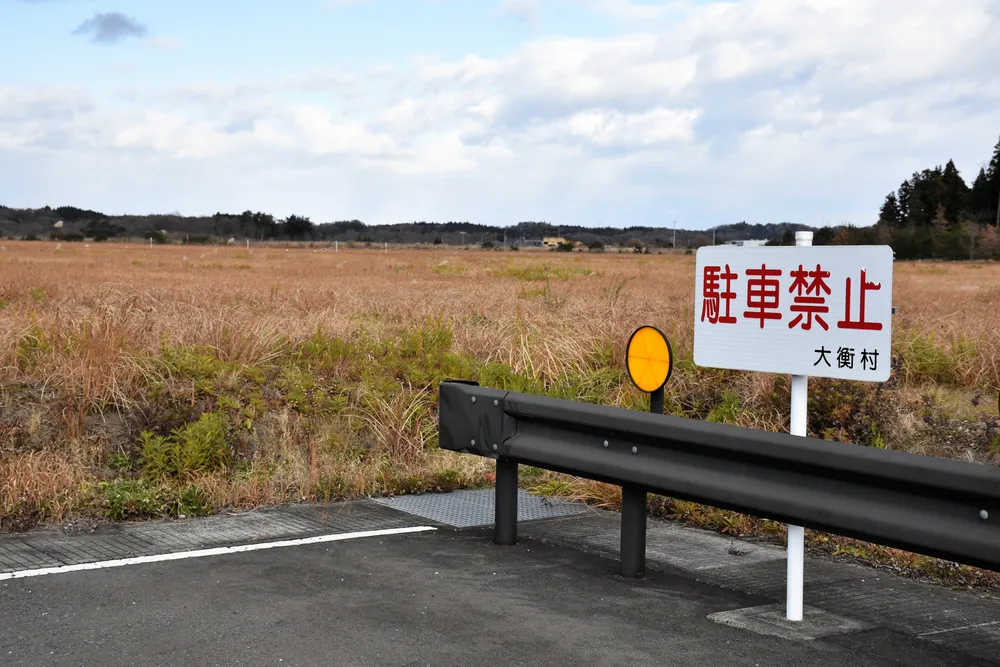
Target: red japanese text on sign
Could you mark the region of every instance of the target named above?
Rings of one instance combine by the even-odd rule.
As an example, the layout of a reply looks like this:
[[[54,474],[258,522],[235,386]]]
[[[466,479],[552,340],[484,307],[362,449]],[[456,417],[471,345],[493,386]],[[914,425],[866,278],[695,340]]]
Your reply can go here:
[[[824,271],[818,263],[814,271],[804,270],[800,263],[798,270],[791,270],[790,275],[794,279],[788,292],[796,293],[791,308],[792,312],[798,313],[794,319],[788,323],[789,328],[793,328],[801,323],[801,328],[805,330],[811,330],[814,318],[825,331],[830,329],[821,315],[829,312],[829,307],[825,305],[826,298],[823,293],[831,294],[831,290],[825,281],[831,275],[829,271]]]
[[[746,271],[746,275],[750,278],[747,282],[747,307],[755,310],[745,311],[743,317],[759,320],[760,328],[764,328],[765,320],[773,319],[778,320],[782,319],[782,314],[776,311],[779,305],[780,284],[777,278],[783,272],[779,269],[768,269],[764,263],[760,269],[753,268]]]
[[[881,290],[881,284],[866,280],[866,269],[861,270],[858,320],[851,320],[852,282],[850,277],[846,278],[845,319],[838,322],[838,328],[878,331],[882,330],[883,325],[879,322],[866,322],[866,292]]]
[[[701,316],[701,322],[707,321],[712,324],[721,323],[732,324],[737,322],[736,318],[730,314],[731,301],[736,298],[736,293],[732,291],[732,281],[738,277],[736,273],[731,271],[729,265],[726,265],[724,273],[720,266],[705,266],[703,274],[704,278],[703,285],[703,304]],[[725,289],[720,291],[721,281],[725,281]],[[720,313],[724,303],[725,314]]]

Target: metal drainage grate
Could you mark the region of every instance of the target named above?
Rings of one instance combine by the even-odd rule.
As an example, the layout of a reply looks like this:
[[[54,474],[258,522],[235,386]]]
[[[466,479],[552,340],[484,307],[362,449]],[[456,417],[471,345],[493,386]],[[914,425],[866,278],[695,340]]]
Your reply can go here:
[[[442,494],[430,494],[372,499],[374,502],[433,521],[460,528],[494,524],[494,489],[461,491]],[[518,491],[518,521],[524,521],[574,515],[587,511],[585,506],[532,495],[524,491]]]

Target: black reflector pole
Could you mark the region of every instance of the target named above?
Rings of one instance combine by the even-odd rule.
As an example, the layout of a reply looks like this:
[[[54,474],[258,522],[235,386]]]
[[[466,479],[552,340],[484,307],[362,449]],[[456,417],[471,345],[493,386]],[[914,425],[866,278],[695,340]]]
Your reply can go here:
[[[660,389],[650,394],[650,407],[649,411],[652,413],[662,415],[664,411],[664,389],[661,387]]]
[[[622,509],[620,555],[622,577],[639,578],[644,577],[647,512],[647,492],[645,488],[634,485],[622,485]],[[664,389],[662,388],[650,393],[650,413],[663,415],[664,401]]]
[[[495,503],[495,531],[494,542],[498,545],[514,545],[517,541],[518,464],[516,460],[504,458],[498,458],[496,464]]]

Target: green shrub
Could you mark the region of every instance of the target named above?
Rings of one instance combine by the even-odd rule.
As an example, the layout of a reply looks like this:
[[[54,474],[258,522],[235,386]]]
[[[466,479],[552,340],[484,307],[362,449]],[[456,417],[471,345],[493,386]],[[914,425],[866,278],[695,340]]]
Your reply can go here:
[[[1000,455],[1000,430],[992,435],[988,445],[988,450],[991,455]]]
[[[884,433],[891,432],[898,418],[898,405],[892,394],[886,391],[882,384],[858,382],[825,378],[810,379],[808,415],[809,429],[822,438],[881,448],[885,447]]]
[[[30,370],[34,368],[45,353],[52,349],[44,332],[38,325],[34,324],[24,333],[18,341],[15,352],[15,356],[18,366],[21,370]]]
[[[160,361],[166,364],[171,374],[176,374],[186,378],[197,380],[204,380],[211,379],[223,371],[233,368],[234,364],[228,364],[217,357],[215,351],[208,347],[188,346],[164,346],[161,351]]]
[[[141,468],[149,478],[167,477],[181,477],[224,469],[231,463],[231,450],[227,441],[227,426],[222,415],[215,413],[204,413],[197,421],[173,430],[169,436],[159,436],[147,431],[140,433],[139,459]]]
[[[549,383],[545,393],[552,397],[597,404],[610,404],[613,400],[612,396],[621,385],[624,380],[624,371],[620,368],[612,368],[595,369],[585,372],[570,372],[561,375]]]
[[[400,381],[416,387],[436,387],[441,379],[454,379],[474,376],[478,365],[475,360],[452,351],[453,333],[447,324],[437,320],[430,320],[423,325],[403,332],[398,343],[379,346],[374,355],[377,363],[365,368],[363,375],[366,384],[377,386],[386,386],[384,381],[389,380],[394,384]]]
[[[175,497],[172,504],[172,510],[174,514],[180,517],[188,517],[203,516],[211,513],[214,509],[209,498],[201,489],[194,485],[190,485],[182,489]]]
[[[549,278],[549,267],[536,265],[522,267],[510,267],[503,271],[503,275],[509,276],[516,279],[526,281],[540,281]]]
[[[115,471],[124,472],[131,470],[133,462],[128,455],[121,453],[115,453],[110,456],[108,464],[109,468]]]
[[[537,394],[545,394],[545,384],[539,379],[518,373],[506,364],[492,362],[485,365],[479,370],[478,381],[483,386],[509,391]]]
[[[311,413],[322,412],[334,404],[318,382],[316,376],[308,370],[303,370],[295,365],[289,365],[283,368],[277,380],[276,385],[282,392],[283,400],[301,413]]]
[[[166,510],[163,488],[148,481],[119,478],[108,482],[99,482],[97,486],[97,505],[103,515],[109,519],[117,521],[132,519],[140,519],[161,516]]]
[[[358,354],[353,349],[352,345],[338,338],[325,335],[321,330],[317,329],[313,336],[297,344],[293,350],[291,357],[293,363],[325,370],[331,370],[337,367],[343,360],[350,360]]]
[[[409,329],[402,334],[398,349],[401,356],[406,357],[437,356],[450,351],[454,338],[453,332],[447,325],[439,321],[430,320],[423,325]]]
[[[706,421],[734,425],[738,424],[738,421],[743,408],[743,399],[737,394],[729,389],[725,389],[722,394],[719,400],[711,409],[706,417]]]
[[[452,491],[461,488],[461,480],[459,471],[454,469],[446,469],[435,473],[433,477],[433,483],[437,490],[442,491]]]
[[[450,492],[462,488],[460,475],[457,470],[449,469],[434,473],[430,475],[425,474],[403,475],[395,476],[389,480],[390,486],[388,490],[397,495]]]
[[[25,532],[35,527],[42,519],[44,515],[43,509],[32,499],[28,497],[23,497],[11,503],[4,502],[0,504],[0,532]]]
[[[926,380],[937,384],[954,385],[962,383],[960,368],[963,363],[976,356],[977,352],[975,342],[963,336],[951,340],[950,351],[938,342],[932,334],[927,334],[917,334],[910,337],[902,352],[902,367],[907,380]]]
[[[546,265],[532,265],[523,267],[515,267],[511,266],[499,272],[499,275],[507,276],[525,281],[545,281],[550,279],[567,280],[577,276],[595,276],[601,274],[586,267],[553,267]]]

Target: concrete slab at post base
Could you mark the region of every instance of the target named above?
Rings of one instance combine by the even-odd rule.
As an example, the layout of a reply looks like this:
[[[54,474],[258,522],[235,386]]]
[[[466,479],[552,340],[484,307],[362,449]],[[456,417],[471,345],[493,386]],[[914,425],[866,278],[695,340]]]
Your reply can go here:
[[[774,636],[793,641],[808,641],[823,637],[867,630],[872,627],[859,622],[811,607],[804,607],[802,621],[788,621],[785,616],[785,604],[774,604],[713,613],[707,617],[718,623],[764,635]]]

